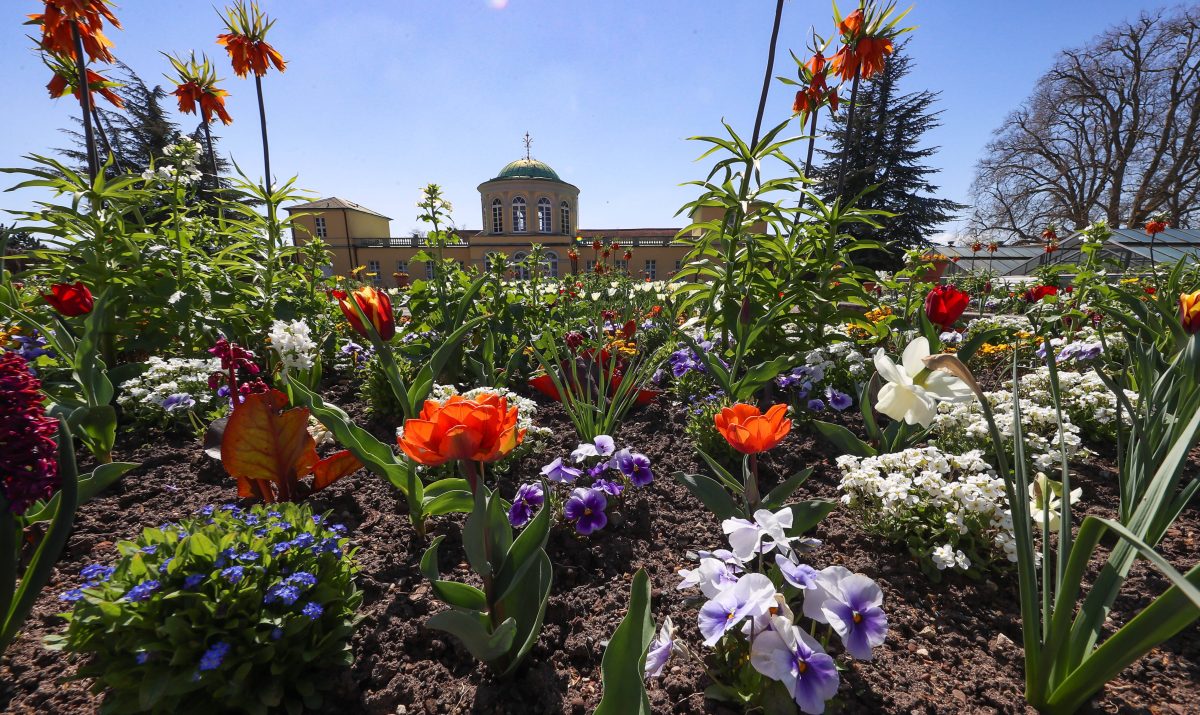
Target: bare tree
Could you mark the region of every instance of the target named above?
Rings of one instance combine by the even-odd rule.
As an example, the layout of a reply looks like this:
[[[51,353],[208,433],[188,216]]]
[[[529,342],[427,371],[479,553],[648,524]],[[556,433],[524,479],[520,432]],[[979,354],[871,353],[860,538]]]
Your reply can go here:
[[[1077,229],[1103,218],[1113,227],[1140,226],[1149,216],[1162,212],[1173,226],[1189,226],[1200,213],[1200,5],[1150,13],[1111,28],[1084,47],[1062,51],[1030,97],[996,131],[977,167],[972,191],[976,206],[971,223],[971,233],[992,235],[1003,240],[1034,239],[1050,222]]]

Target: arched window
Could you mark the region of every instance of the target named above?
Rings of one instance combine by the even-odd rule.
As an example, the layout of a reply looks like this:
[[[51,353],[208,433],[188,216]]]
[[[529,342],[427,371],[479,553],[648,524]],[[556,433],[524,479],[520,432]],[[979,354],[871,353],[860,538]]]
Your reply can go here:
[[[512,202],[512,228],[513,232],[521,233],[527,231],[527,210],[525,198],[520,197],[515,197]]]
[[[571,235],[571,213],[569,205],[566,201],[560,202],[560,230],[563,235]]]
[[[539,232],[544,233],[552,233],[552,223],[551,202],[547,197],[540,198],[537,205],[538,211]]]
[[[555,251],[549,250],[544,253],[543,267],[547,275],[552,278],[557,278],[559,275],[559,258]]]
[[[491,208],[492,234],[503,234],[503,215],[502,202],[498,197],[492,201]]]
[[[515,272],[518,279],[526,280],[530,277],[528,268],[525,264],[527,257],[527,253],[523,251],[519,251],[513,254],[513,263],[512,268]]]

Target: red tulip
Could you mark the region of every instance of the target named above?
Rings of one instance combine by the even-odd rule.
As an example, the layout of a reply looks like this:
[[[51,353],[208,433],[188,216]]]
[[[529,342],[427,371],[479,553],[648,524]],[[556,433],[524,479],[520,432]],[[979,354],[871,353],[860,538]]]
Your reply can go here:
[[[74,317],[90,313],[94,306],[94,299],[89,289],[81,281],[71,285],[59,283],[51,285],[51,294],[42,294],[43,299],[63,315],[69,317]]]
[[[352,296],[354,301],[366,316],[382,340],[389,341],[395,334],[396,326],[390,299],[387,294],[368,286],[363,286],[353,292]],[[369,338],[370,334],[360,319],[345,291],[335,290],[331,293],[339,302],[340,308],[352,327],[359,335]]]
[[[969,304],[971,298],[967,293],[949,285],[943,286],[939,285],[929,292],[925,300],[925,312],[930,321],[944,330],[948,330],[961,316]]]
[[[1028,289],[1024,295],[1024,298],[1027,302],[1032,303],[1038,302],[1048,296],[1057,295],[1058,291],[1057,286],[1049,285],[1042,285]]]

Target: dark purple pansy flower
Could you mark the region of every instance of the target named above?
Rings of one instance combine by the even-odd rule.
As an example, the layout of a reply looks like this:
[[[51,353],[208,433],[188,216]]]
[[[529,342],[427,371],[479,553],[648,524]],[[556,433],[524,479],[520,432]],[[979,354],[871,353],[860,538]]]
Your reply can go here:
[[[824,402],[821,399],[816,398],[808,400],[807,405],[808,410],[815,412],[819,412],[824,410],[825,406]]]
[[[624,487],[619,483],[614,481],[603,479],[597,479],[592,483],[592,488],[602,490],[607,494],[615,497],[620,495],[623,491]]]
[[[653,475],[650,469],[650,461],[645,455],[638,453],[631,453],[629,449],[622,449],[615,454],[609,464],[620,470],[630,481],[635,486],[642,487],[653,481]]]
[[[826,396],[829,406],[833,409],[840,412],[850,407],[853,403],[852,398],[847,394],[839,391],[829,386],[826,391]]]
[[[605,512],[608,503],[605,494],[601,489],[575,488],[564,505],[564,515],[567,520],[574,522],[577,532],[583,535],[588,535],[607,526],[607,516]]]
[[[529,483],[519,487],[508,513],[508,517],[512,526],[516,528],[522,527],[531,521],[536,511],[544,502],[544,493],[540,484],[534,483]]]

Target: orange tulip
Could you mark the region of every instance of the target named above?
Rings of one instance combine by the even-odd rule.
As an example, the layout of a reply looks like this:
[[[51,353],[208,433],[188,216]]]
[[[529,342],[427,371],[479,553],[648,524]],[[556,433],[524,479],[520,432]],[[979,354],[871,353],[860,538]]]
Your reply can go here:
[[[45,0],[44,13],[29,15],[30,24],[39,25],[43,34],[39,44],[44,50],[76,60],[75,45],[71,26],[77,26],[85,53],[89,59],[112,63],[115,59],[109,49],[113,43],[101,32],[105,19],[120,30],[121,26],[107,4],[107,0]]]
[[[228,32],[218,35],[217,43],[225,47],[231,59],[236,75],[244,79],[251,70],[257,77],[265,76],[271,64],[281,72],[285,71],[286,63],[279,52],[265,41],[265,36],[273,24],[259,9],[254,1],[248,7],[243,0],[238,0],[233,7],[226,10],[224,19]]]
[[[353,292],[353,300],[367,317],[382,340],[387,341],[394,337],[396,328],[395,319],[390,300],[387,294],[370,286],[364,286]],[[363,323],[345,291],[335,290],[331,293],[339,302],[340,308],[354,330],[360,335],[369,339],[370,334]]]
[[[398,440],[399,447],[417,463],[428,466],[437,466],[453,460],[479,462],[494,462],[511,453],[523,440],[526,430],[517,428],[517,406],[508,407],[507,398],[494,394],[483,394],[472,400],[456,394],[442,403],[427,399],[418,418],[406,420],[402,436]]]
[[[776,446],[787,436],[792,426],[792,421],[786,418],[787,405],[778,404],[770,408],[764,416],[757,407],[741,403],[723,409],[713,418],[716,428],[732,447],[738,451],[747,454],[756,454],[770,450]]]
[[[1182,326],[1188,334],[1195,334],[1200,331],[1200,290],[1189,294],[1181,294],[1180,299],[1180,318]]]

